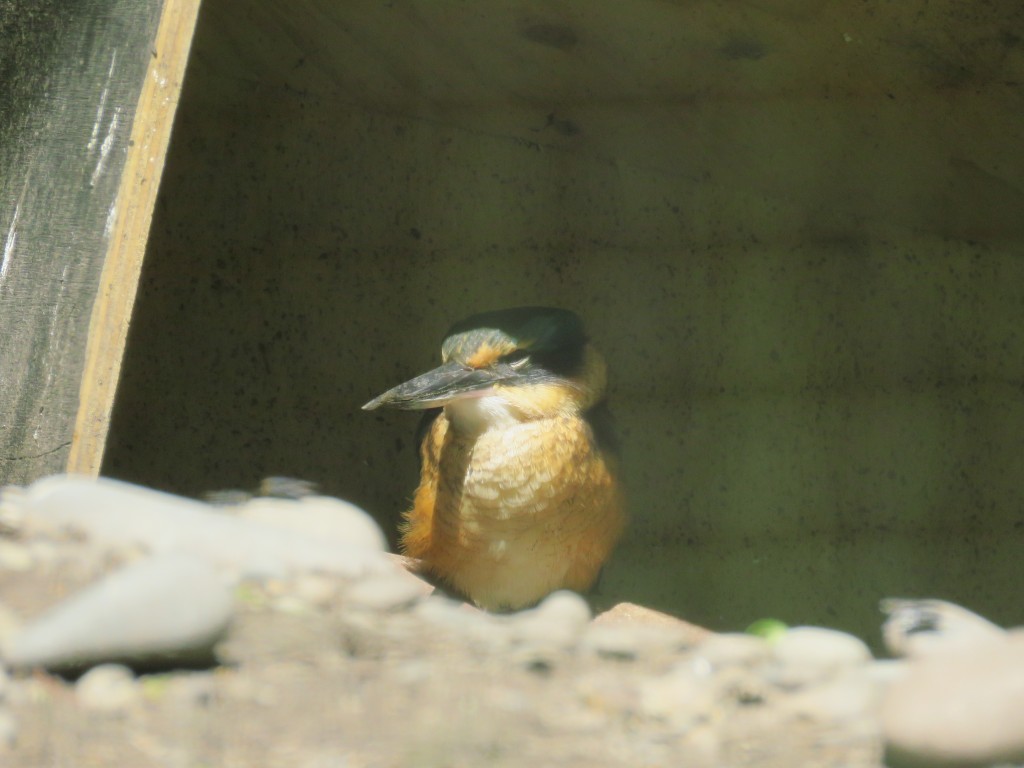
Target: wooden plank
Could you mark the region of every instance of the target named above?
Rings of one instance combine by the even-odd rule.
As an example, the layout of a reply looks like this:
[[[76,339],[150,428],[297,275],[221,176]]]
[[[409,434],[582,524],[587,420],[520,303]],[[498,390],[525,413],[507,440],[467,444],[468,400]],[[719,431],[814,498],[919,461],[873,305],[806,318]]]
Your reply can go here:
[[[79,405],[67,468],[71,472],[95,475],[99,473],[130,320],[157,194],[199,8],[200,0],[166,0],[151,59],[140,96],[116,207],[117,211],[89,327],[88,340],[79,396]]]
[[[151,61],[159,23],[167,15],[163,0],[0,0],[0,330],[0,482],[21,482],[64,469],[70,454],[92,308],[104,261],[120,218],[129,207],[121,184],[136,108]]]

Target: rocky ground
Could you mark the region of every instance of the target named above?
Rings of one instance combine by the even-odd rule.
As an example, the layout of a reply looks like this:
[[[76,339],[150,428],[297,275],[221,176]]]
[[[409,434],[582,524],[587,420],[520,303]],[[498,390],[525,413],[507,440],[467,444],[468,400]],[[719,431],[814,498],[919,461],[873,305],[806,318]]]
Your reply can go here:
[[[267,500],[221,509],[116,485],[82,488],[78,481],[51,483],[6,492],[0,511],[0,628],[6,666],[0,669],[0,764],[7,766],[285,766],[299,768],[378,766],[880,766],[888,741],[916,760],[935,761],[926,734],[923,748],[885,720],[886,703],[908,675],[907,665],[874,660],[859,639],[825,629],[797,627],[770,638],[716,634],[629,604],[592,619],[588,604],[572,593],[555,593],[534,610],[496,617],[434,594],[382,550],[383,539],[358,511],[301,500]],[[935,634],[915,631],[935,617],[916,604],[895,608],[894,643]],[[968,755],[971,761],[994,763],[1024,753],[1018,741]],[[1008,643],[1000,629],[968,619],[960,636]],[[1018,702],[1007,728],[1024,733]],[[899,703],[900,713],[921,708],[914,699]]]

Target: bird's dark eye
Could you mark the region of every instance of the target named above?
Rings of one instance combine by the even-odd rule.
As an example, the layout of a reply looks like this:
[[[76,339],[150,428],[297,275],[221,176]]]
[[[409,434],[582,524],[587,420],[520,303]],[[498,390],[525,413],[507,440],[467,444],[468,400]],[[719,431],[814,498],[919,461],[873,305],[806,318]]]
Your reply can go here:
[[[523,350],[516,350],[500,358],[501,362],[516,370],[520,369],[526,365],[529,361],[529,355],[527,351]]]

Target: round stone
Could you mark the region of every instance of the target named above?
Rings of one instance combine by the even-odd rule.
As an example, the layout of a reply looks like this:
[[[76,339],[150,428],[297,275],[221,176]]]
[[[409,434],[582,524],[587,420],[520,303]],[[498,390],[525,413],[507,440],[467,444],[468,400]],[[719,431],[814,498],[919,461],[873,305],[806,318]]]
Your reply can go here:
[[[274,498],[256,498],[244,505],[237,511],[240,517],[261,522],[308,536],[320,541],[335,542],[349,546],[383,552],[387,546],[386,539],[379,525],[363,510],[351,503],[325,496],[307,496],[298,500]]]
[[[908,665],[906,674],[891,684],[882,705],[881,718],[888,751],[895,761],[924,765],[963,765],[1016,764],[1024,761],[1024,632],[1014,631],[1004,637],[929,655]]]
[[[394,611],[406,609],[412,606],[424,596],[422,586],[412,577],[398,572],[365,577],[345,592],[345,601],[347,605],[359,608],[380,611]]]
[[[797,627],[788,630],[772,645],[772,655],[775,663],[769,674],[770,681],[783,688],[796,688],[815,683],[833,676],[842,670],[867,664],[873,658],[865,643],[858,638],[840,631],[817,627]]]
[[[107,712],[124,712],[141,699],[141,690],[132,672],[126,667],[116,664],[103,664],[92,669],[80,678],[75,685],[75,693],[77,701],[83,708]]]
[[[765,660],[772,652],[771,645],[765,639],[752,635],[740,633],[710,634],[694,651],[708,661],[715,669],[730,666],[747,666]]]
[[[63,601],[7,639],[3,655],[9,665],[19,668],[44,667],[57,670],[73,670],[107,662],[154,663],[199,663],[210,660],[213,647],[225,634],[233,614],[231,595],[219,574],[205,561],[190,556],[168,554],[153,557],[122,568]]]
[[[537,647],[560,646],[573,645],[580,637],[591,618],[590,608],[584,599],[575,592],[560,590],[549,595],[535,608],[523,611],[510,617],[512,633],[515,639]]]

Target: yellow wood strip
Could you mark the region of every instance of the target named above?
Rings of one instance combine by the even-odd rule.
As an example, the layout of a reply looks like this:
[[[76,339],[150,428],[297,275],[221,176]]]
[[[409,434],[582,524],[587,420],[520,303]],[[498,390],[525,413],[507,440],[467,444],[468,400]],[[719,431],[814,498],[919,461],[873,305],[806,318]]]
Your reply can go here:
[[[69,472],[97,475],[100,469],[128,330],[154,207],[199,8],[201,0],[165,0],[154,46],[154,54],[146,74],[136,112],[117,199],[110,239],[91,316],[84,368],[79,393],[79,404],[67,467]]]

